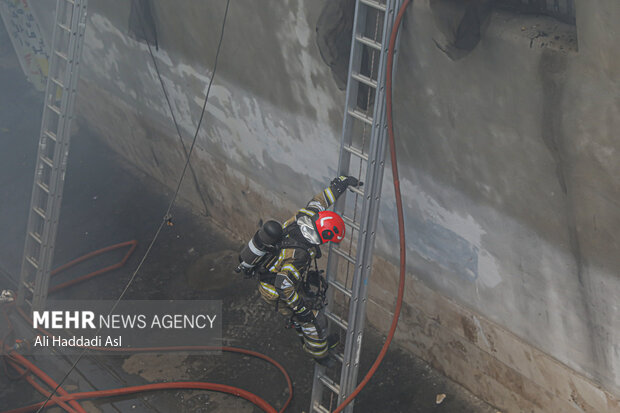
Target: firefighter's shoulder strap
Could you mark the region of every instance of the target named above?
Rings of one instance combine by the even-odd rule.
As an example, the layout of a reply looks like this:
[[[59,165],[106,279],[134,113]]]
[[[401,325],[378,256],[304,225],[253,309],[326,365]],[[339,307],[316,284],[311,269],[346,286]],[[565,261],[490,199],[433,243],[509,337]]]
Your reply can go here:
[[[296,222],[295,222],[283,228],[283,233],[281,238],[277,245],[279,250],[289,248],[298,249],[302,249],[306,251],[313,245],[300,239],[303,239],[300,229]]]
[[[303,245],[287,235],[292,233],[297,225],[294,223],[283,228],[282,234],[279,240],[275,243],[274,248],[270,249],[267,256],[264,258],[262,268],[258,271],[259,281],[274,284],[276,273],[269,271],[269,267],[273,264],[277,255],[284,249],[305,249]]]

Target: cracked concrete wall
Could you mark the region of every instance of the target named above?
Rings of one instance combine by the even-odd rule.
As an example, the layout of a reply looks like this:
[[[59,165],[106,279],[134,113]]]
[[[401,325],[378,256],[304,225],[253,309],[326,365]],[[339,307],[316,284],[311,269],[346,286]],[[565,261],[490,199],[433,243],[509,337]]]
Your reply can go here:
[[[615,28],[620,16],[620,4],[615,0],[577,0],[578,51],[573,29],[547,17],[514,15],[496,10],[484,15],[473,47],[459,48],[454,36],[466,29],[458,26],[464,8],[447,0],[415,0],[404,21],[397,72],[394,110],[408,237],[409,286],[398,342],[505,411],[617,411],[620,391],[620,317],[617,299],[620,295],[618,235],[620,229],[619,130],[620,124],[620,34]],[[243,236],[252,233],[260,217],[285,218],[335,174],[344,100],[336,56],[324,63],[314,30],[326,7],[336,7],[326,1],[232,1],[217,75],[192,161],[199,182],[186,179],[181,195]],[[78,103],[79,115],[130,161],[172,188],[185,159],[146,46],[128,35],[129,2],[91,0]],[[172,2],[153,1],[159,49],[154,52],[186,144],[191,142],[212,68],[225,1]],[[389,269],[397,261],[395,209],[389,175],[386,171],[377,246]],[[369,320],[384,329],[393,303],[394,271],[377,271],[372,281]],[[529,388],[543,388],[544,401]],[[598,394],[594,382],[610,392]]]

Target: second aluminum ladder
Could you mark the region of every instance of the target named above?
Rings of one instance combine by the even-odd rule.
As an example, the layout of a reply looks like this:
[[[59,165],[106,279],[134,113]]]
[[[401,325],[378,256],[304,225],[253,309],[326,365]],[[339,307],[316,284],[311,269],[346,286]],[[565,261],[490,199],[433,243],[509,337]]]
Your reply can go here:
[[[79,60],[83,43],[86,16],[87,0],[57,0],[56,15],[52,38],[47,83],[44,98],[43,113],[27,229],[18,295],[18,303],[30,305],[32,309],[43,310],[46,301],[63,190],[70,140],[70,130],[78,79]]]

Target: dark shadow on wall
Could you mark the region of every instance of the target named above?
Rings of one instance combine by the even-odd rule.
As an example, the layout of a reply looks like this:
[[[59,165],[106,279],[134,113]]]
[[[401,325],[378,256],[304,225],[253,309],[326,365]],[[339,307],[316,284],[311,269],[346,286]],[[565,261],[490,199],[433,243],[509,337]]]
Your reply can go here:
[[[329,0],[324,7],[317,22],[316,29],[316,42],[322,58],[327,65],[331,68],[332,74],[340,91],[346,88],[351,45],[355,6],[355,0]]]
[[[433,39],[437,47],[452,60],[462,59],[475,49],[484,35],[485,31],[489,24],[491,14],[495,9],[505,11],[516,16],[546,16],[567,24],[575,29],[576,20],[573,0],[555,0],[555,7],[550,1],[540,0],[431,0],[430,6],[437,27],[442,34],[439,39]],[[541,47],[551,47],[556,49],[577,51],[576,36],[577,31],[573,30],[574,34],[556,34],[552,40],[542,42]],[[533,39],[549,37],[548,31],[537,30],[538,33],[529,38]],[[558,1],[562,3],[564,7],[557,7]],[[557,30],[557,26],[550,31]]]
[[[482,34],[488,22],[496,0],[471,0],[463,1],[441,0],[433,0],[430,4],[437,26],[444,35],[446,40],[442,42],[434,39],[436,46],[441,50],[452,60],[457,60],[467,56],[470,52],[474,50],[481,40]]]
[[[332,74],[339,90],[346,90],[349,65],[353,27],[355,16],[355,0],[335,0],[327,3],[323,8],[316,27],[317,35],[316,39],[319,50],[324,62],[331,68]],[[376,81],[380,65],[381,52],[363,46],[361,52],[359,73]],[[383,13],[369,7],[365,19],[365,23],[359,28],[364,36],[380,42],[383,29]],[[358,89],[355,93],[357,97],[357,108],[363,112],[371,111],[374,106],[375,93],[374,89],[362,83],[358,85]]]
[[[129,17],[129,35],[139,41],[144,41],[155,46],[156,50],[158,50],[158,41],[157,30],[155,22],[155,12],[150,0],[131,0],[131,5]]]
[[[552,17],[561,22],[573,25],[576,24],[574,0],[501,0],[497,0],[497,7],[517,14],[528,15],[542,15]]]
[[[562,148],[562,117],[561,106],[563,99],[563,95],[565,80],[565,74],[567,66],[567,58],[565,54],[544,50],[541,57],[539,70],[542,80],[542,90],[543,98],[541,126],[543,142],[549,151],[555,163],[558,182],[564,194],[567,194],[566,173],[569,164]]]

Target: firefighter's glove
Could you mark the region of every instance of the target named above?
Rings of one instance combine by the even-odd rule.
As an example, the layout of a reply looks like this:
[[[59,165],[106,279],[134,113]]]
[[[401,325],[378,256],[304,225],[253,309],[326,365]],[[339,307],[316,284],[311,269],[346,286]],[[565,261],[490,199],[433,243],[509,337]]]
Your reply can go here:
[[[301,307],[301,308],[295,311],[295,319],[299,322],[304,323],[313,322],[315,319],[315,315],[313,311],[308,308],[304,306]]]
[[[364,184],[356,178],[352,176],[341,176],[334,179],[330,184],[330,188],[334,194],[338,196],[345,192],[348,186],[358,187]]]

